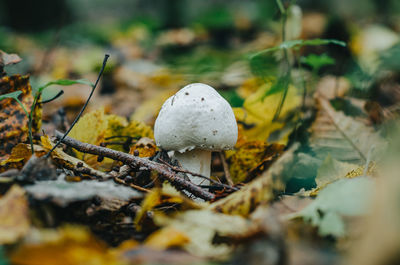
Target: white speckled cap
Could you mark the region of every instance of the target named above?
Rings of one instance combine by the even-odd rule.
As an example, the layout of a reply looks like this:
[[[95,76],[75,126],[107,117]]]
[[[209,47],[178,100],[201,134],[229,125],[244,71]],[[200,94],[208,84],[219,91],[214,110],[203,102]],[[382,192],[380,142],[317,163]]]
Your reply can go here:
[[[154,134],[157,145],[163,149],[184,152],[196,148],[215,151],[230,149],[236,144],[238,133],[237,123],[232,109],[228,102],[212,87],[201,83],[194,83],[184,87],[171,97],[167,99],[163,105],[155,122]]]

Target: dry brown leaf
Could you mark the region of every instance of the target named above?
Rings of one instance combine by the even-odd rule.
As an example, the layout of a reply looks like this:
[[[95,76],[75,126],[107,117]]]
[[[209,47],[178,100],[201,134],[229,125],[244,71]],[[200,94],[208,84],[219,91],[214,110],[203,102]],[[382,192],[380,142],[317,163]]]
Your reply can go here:
[[[328,101],[322,98],[318,98],[317,101],[319,110],[315,121],[311,128],[310,146],[319,159],[324,159],[329,154],[334,158],[338,160],[356,164],[365,164],[369,154],[370,150],[375,151],[370,158],[375,159],[377,155],[386,147],[386,143],[374,129],[365,125],[361,122],[356,120],[352,117],[346,116],[341,112],[335,111]]]
[[[13,147],[19,143],[28,141],[28,118],[23,110],[16,100],[11,98],[7,98],[0,101],[0,106],[1,110],[0,115],[0,157],[10,153]],[[33,97],[31,93],[31,87],[29,81],[29,76],[14,75],[12,76],[5,76],[0,79],[0,95],[18,91],[23,91],[19,98],[27,111],[29,111],[33,102]],[[40,104],[37,104],[33,116],[32,132],[35,133],[41,128],[41,116],[42,110]]]
[[[4,66],[10,65],[18,63],[22,60],[17,54],[8,54],[0,50],[0,77],[4,74],[3,70]]]
[[[21,187],[14,185],[6,194],[6,195],[0,198],[0,244],[10,244],[15,242],[22,237],[27,234],[30,228],[30,223],[28,213],[28,202],[25,196],[25,191]]]

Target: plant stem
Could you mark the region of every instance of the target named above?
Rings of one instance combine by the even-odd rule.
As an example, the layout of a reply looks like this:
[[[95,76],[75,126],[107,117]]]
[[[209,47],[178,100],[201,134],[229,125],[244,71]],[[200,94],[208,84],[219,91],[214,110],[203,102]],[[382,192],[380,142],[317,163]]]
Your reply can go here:
[[[102,67],[100,71],[97,79],[95,83],[92,88],[91,92],[87,100],[77,116],[73,122],[70,127],[54,146],[46,155],[45,157],[48,158],[52,152],[64,139],[70,132],[74,126],[78,121],[88,104],[94,92],[96,87],[105,68],[109,56],[110,55],[106,54],[103,60],[103,62]]]
[[[282,16],[282,22],[281,29],[282,39],[282,43],[284,43],[286,39],[286,31],[287,13],[287,9],[285,9],[281,1],[280,0],[276,0]],[[289,84],[287,84],[283,93],[281,100],[277,109],[274,115],[273,121],[277,120],[278,119],[284,104],[288,91],[289,88]],[[284,58],[285,63],[286,67],[285,72],[286,70],[286,78],[290,79],[291,77],[291,70],[287,48],[283,48]]]

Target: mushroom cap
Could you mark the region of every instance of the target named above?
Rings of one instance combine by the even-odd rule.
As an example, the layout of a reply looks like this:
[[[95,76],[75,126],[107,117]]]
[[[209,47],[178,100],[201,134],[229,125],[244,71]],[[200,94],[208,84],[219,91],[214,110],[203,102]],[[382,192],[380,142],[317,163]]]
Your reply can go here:
[[[174,95],[167,99],[163,105],[155,122],[154,130],[154,134],[157,146],[167,150],[171,150],[178,151],[182,153],[196,148],[200,149],[213,151],[231,149],[237,143],[238,131],[236,120],[232,109],[228,102],[211,86],[200,83],[194,83],[184,87]]]

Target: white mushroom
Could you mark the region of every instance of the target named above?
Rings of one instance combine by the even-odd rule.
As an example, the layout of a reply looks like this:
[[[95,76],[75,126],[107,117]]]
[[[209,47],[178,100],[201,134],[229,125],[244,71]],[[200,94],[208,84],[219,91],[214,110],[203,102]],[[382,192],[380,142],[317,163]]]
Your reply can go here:
[[[201,83],[195,83],[186,86],[180,90],[166,101],[163,105],[155,122],[154,133],[156,144],[165,150],[174,151],[174,156],[181,164],[188,171],[210,177],[211,157],[211,152],[232,149],[237,140],[238,132],[236,120],[232,109],[227,101],[212,87]],[[209,181],[202,178],[189,175],[191,181],[196,184],[209,185]]]

